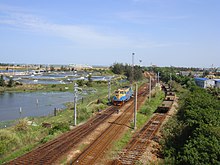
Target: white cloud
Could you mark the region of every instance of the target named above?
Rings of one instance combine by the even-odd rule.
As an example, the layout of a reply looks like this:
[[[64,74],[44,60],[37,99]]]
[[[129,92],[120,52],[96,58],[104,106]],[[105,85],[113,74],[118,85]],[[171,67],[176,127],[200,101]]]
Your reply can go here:
[[[35,32],[42,33],[47,35],[51,35],[68,39],[78,44],[82,44],[86,46],[94,46],[94,44],[107,47],[117,46],[121,45],[121,46],[125,45],[124,46],[128,44],[128,39],[125,38],[118,35],[113,36],[113,35],[104,34],[97,31],[89,26],[76,25],[72,24],[60,24],[52,23],[41,18],[37,16],[24,12],[18,11],[8,7],[3,9],[4,8],[0,7],[0,24],[9,25],[17,28],[31,32]]]
[[[132,23],[141,24],[146,24],[153,21],[154,22],[169,21],[173,21],[184,20],[188,18],[189,18],[189,16],[183,15],[176,16],[168,15],[162,15],[150,14],[145,12],[137,11],[129,11],[125,12],[118,12],[116,15],[118,18]]]
[[[130,36],[123,36],[119,34],[112,32],[111,34],[106,32],[107,33],[100,32],[90,26],[86,26],[70,24],[61,24],[53,23],[42,18],[32,14],[28,11],[24,11],[18,8],[6,6],[0,6],[0,24],[7,25],[11,26],[15,28],[20,29],[23,31],[38,33],[46,35],[56,36],[57,37],[61,37],[69,40],[79,47],[94,48],[146,48],[146,49],[154,47],[160,47],[171,46],[174,44],[166,43],[156,43],[158,42],[135,40],[128,37]],[[153,19],[155,16],[145,16],[139,13],[120,13],[121,18],[126,18],[134,20],[145,19]]]

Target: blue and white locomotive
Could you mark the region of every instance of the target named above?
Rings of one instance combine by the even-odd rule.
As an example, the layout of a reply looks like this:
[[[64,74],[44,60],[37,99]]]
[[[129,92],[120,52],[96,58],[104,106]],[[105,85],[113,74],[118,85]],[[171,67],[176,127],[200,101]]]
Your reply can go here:
[[[132,96],[133,95],[133,91],[131,87],[129,86],[126,86],[122,87],[122,88],[115,91],[115,95],[113,97],[112,101],[114,105],[120,105],[124,104],[124,102],[128,101]]]

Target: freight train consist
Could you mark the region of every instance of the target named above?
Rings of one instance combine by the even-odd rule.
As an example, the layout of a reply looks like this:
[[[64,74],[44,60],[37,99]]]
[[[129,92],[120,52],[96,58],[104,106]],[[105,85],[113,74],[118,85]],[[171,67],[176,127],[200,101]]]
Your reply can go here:
[[[130,100],[131,96],[132,98],[133,92],[133,91],[131,87],[129,86],[125,86],[115,91],[115,95],[113,96],[112,103],[115,105],[123,105],[126,101]]]
[[[171,108],[174,102],[176,97],[175,92],[171,91],[170,87],[163,85],[162,88],[163,89],[165,93],[165,97],[161,105],[157,108],[156,112],[163,113],[167,113]]]

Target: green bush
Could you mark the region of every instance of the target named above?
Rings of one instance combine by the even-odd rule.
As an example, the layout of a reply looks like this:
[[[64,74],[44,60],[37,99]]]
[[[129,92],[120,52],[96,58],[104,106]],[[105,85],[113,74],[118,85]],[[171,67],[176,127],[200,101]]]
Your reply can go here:
[[[90,109],[86,107],[80,107],[78,110],[78,121],[80,122],[84,121],[89,118],[92,113],[92,111],[89,112],[88,110]]]
[[[56,84],[52,84],[51,87],[54,88],[56,87]]]
[[[56,132],[60,131],[61,132],[65,132],[70,130],[69,125],[68,123],[62,123],[64,122],[60,123],[55,123],[53,127],[49,130],[49,135],[52,135]]]
[[[39,142],[44,143],[45,143],[51,140],[52,138],[53,140],[53,135],[49,135],[45,137]]]
[[[17,146],[20,146],[21,144],[20,140],[13,132],[6,130],[2,129],[4,130],[0,130],[0,157],[2,157],[2,155],[3,155],[8,151],[10,150],[11,151],[15,150]]]
[[[19,120],[18,124],[14,125],[16,126],[14,127],[15,131],[21,131],[26,132],[28,129],[27,119],[22,119],[20,120]]]
[[[220,142],[219,137],[220,117],[219,102],[214,97],[209,94],[205,90],[195,87],[190,89],[192,90],[183,95],[185,96],[181,98],[183,103],[180,108],[179,112],[178,112],[176,117],[171,119],[164,128],[164,132],[163,153],[167,162],[168,163],[172,162],[174,164],[220,164]]]

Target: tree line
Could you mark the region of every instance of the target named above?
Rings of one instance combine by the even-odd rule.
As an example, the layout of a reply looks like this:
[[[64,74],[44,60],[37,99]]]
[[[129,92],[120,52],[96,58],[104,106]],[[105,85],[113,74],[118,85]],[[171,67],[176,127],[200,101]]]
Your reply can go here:
[[[132,70],[132,66],[128,64],[118,63],[114,63],[110,68],[111,71],[115,74],[125,75],[127,78],[127,80],[132,81],[137,81],[143,79],[143,71],[142,67],[141,67],[137,65],[134,66]],[[132,72],[133,70],[133,74]]]
[[[4,86],[11,87],[12,87],[14,83],[14,82],[12,77],[10,77],[8,82],[5,81],[3,75],[1,75],[0,78],[0,87],[6,87]]]
[[[181,103],[179,110],[176,116],[169,120],[169,121],[164,128],[164,136],[163,149],[162,151],[165,158],[165,164],[179,164],[183,165],[187,164],[191,165],[198,164],[220,164],[220,102],[216,97],[211,95],[207,90],[194,86],[191,87],[191,88],[180,95],[180,99]]]

